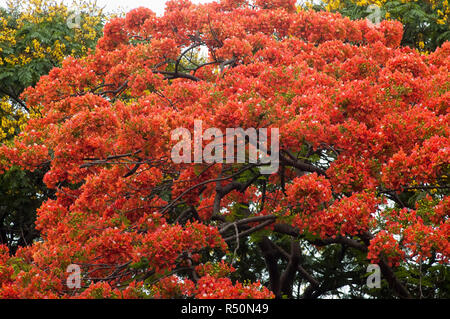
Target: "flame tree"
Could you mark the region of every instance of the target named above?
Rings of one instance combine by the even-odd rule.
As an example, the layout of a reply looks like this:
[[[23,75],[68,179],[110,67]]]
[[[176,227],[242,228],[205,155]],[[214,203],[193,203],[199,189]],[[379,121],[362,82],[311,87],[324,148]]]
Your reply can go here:
[[[30,120],[13,146],[1,148],[1,163],[4,170],[13,164],[31,170],[46,162],[50,167],[43,181],[57,193],[55,199],[48,200],[38,209],[37,226],[42,236],[31,245],[12,254],[3,246],[0,253],[0,297],[31,298],[147,298],[269,298],[274,297],[315,298],[327,295],[389,297],[448,297],[449,219],[448,175],[449,163],[449,42],[427,56],[401,45],[402,24],[389,20],[374,26],[363,20],[354,21],[329,12],[298,11],[293,0],[225,0],[197,6],[185,0],[169,1],[164,16],[158,17],[149,9],[139,8],[108,22],[94,52],[83,59],[69,58],[22,95],[28,106],[41,109],[42,117]],[[270,175],[261,174],[260,163],[228,164],[224,162],[176,164],[171,160],[171,150],[178,141],[171,140],[171,131],[181,127],[193,130],[195,120],[203,120],[203,128],[280,128],[279,171]],[[373,290],[366,286],[367,264],[378,263],[382,276],[382,288]],[[66,285],[67,267],[73,263],[81,267],[81,288],[71,289]],[[195,57],[207,52],[205,60]]]

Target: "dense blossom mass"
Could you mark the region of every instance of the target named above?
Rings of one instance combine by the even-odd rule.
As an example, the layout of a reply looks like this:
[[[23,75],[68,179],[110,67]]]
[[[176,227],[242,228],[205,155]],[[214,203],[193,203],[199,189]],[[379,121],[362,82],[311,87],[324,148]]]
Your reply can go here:
[[[294,282],[303,281],[304,297],[314,297],[339,287],[320,284],[328,278],[307,264],[330,247],[341,247],[342,260],[365,267],[370,263],[378,263],[389,290],[398,297],[410,297],[419,293],[396,270],[449,265],[450,237],[448,182],[449,161],[450,46],[448,42],[428,56],[401,45],[402,29],[400,22],[384,21],[375,26],[366,20],[352,21],[334,13],[297,10],[294,0],[225,0],[197,6],[185,0],[171,0],[161,18],[145,7],[109,21],[95,51],[80,60],[70,57],[22,95],[29,107],[40,110],[41,117],[31,119],[13,146],[0,148],[0,165],[6,171],[13,164],[32,170],[47,163],[51,166],[43,181],[57,193],[39,208],[36,225],[42,238],[11,256],[5,246],[0,246],[0,298],[139,298],[143,297],[246,298],[292,297]],[[169,158],[175,142],[170,133],[181,126],[193,131],[195,120],[203,120],[203,128],[280,128],[280,169],[274,175],[261,175],[259,163],[176,164]],[[239,276],[247,269],[240,269],[239,252],[247,245],[263,265],[263,274],[251,282]],[[81,266],[81,288],[70,289],[66,284],[68,266],[73,263]],[[364,270],[357,280],[364,281]]]

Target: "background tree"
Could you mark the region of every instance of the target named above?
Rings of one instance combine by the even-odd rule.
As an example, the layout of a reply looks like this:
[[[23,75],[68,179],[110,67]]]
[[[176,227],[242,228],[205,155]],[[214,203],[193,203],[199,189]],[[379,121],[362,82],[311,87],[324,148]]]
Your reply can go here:
[[[69,55],[80,57],[86,55],[89,49],[93,49],[100,35],[105,18],[101,8],[97,7],[95,2],[86,1],[74,2],[71,9],[62,2],[42,0],[32,0],[28,1],[9,1],[6,8],[0,8],[0,143],[9,144],[24,128],[30,118],[40,117],[40,106],[29,107],[22,99],[21,95],[25,88],[36,84],[40,77],[48,73],[53,67],[61,65],[62,60]],[[15,168],[0,176],[0,242],[7,245],[13,253],[18,246],[29,244],[39,235],[34,228],[36,209],[53,193],[47,189],[42,181],[43,176],[48,169],[48,165],[43,165],[40,169],[33,172],[25,171]],[[76,23],[75,14],[80,14],[80,24],[75,26],[69,23]],[[76,8],[78,12],[72,11]]]
[[[139,8],[107,23],[95,51],[83,59],[69,58],[22,95],[29,107],[40,106],[42,117],[30,119],[23,133],[9,146],[2,146],[0,162],[5,171],[13,164],[31,170],[47,162],[50,167],[43,180],[56,195],[38,209],[37,228],[42,232],[39,240],[10,256],[7,246],[0,246],[0,297],[113,298],[117,297],[250,298],[318,298],[326,296],[357,297],[435,298],[448,296],[449,229],[449,68],[450,42],[427,55],[402,45],[402,23],[383,20],[378,26],[363,20],[354,21],[335,13],[297,10],[295,0],[226,0],[202,5],[169,0],[164,16],[158,17],[149,9]],[[232,163],[174,163],[170,154],[176,143],[170,134],[179,127],[193,132],[195,120],[203,120],[203,128],[280,128],[279,171],[263,175],[260,162]],[[382,274],[382,289],[370,289],[366,284],[368,263],[378,263]],[[73,290],[65,284],[69,264],[78,264],[82,271],[82,288]],[[206,60],[194,59],[199,51],[207,53]]]
[[[348,0],[322,0],[323,6],[313,2],[316,9],[324,9],[340,13],[353,19],[359,19],[375,15],[375,10],[369,7],[375,5],[380,8],[379,14],[381,19],[393,19],[402,22],[404,29],[402,45],[407,45],[418,49],[422,51],[433,51],[440,46],[446,41],[450,40],[450,25],[449,21],[450,9],[448,0]]]

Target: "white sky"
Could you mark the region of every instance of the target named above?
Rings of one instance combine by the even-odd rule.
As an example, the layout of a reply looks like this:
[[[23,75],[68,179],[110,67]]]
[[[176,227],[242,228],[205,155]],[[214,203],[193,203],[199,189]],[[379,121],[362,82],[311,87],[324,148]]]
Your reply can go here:
[[[127,12],[133,9],[141,6],[146,7],[157,13],[158,15],[162,15],[164,11],[166,0],[97,0],[99,7],[105,7],[106,11],[116,11],[121,8],[123,12]],[[213,2],[213,0],[190,0],[194,3],[202,3]],[[0,7],[5,7],[7,0],[0,0]],[[71,4],[72,1],[68,0],[64,0],[67,4]]]
[[[162,15],[164,12],[165,4],[168,0],[97,0],[98,5],[101,7],[105,6],[107,11],[116,9],[121,8],[126,12],[138,7],[146,7],[150,9],[159,15]],[[213,0],[190,0],[194,3],[202,3],[213,2]]]

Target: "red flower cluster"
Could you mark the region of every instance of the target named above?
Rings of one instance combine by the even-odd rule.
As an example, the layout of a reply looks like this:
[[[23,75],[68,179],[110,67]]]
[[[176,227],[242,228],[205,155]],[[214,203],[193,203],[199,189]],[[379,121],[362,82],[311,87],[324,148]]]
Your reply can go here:
[[[371,241],[369,248],[369,252],[367,256],[373,263],[378,263],[382,257],[387,258],[387,261],[390,266],[398,266],[401,260],[404,258],[405,254],[401,249],[397,240],[392,235],[382,229]]]
[[[229,278],[216,278],[208,275],[201,278],[198,283],[198,287],[195,297],[199,299],[264,299],[275,298],[272,292],[258,282],[249,285],[245,285],[241,283],[236,283],[234,286]]]
[[[375,214],[379,200],[369,193],[356,193],[351,196],[334,202],[329,208],[316,212],[299,215],[294,222],[300,230],[305,230],[324,239],[330,237],[336,237],[337,235],[346,236],[354,236],[363,234],[376,224],[375,218]]]
[[[352,241],[373,262],[385,257],[391,265],[426,259],[433,254],[440,263],[449,261],[449,230],[448,170],[450,161],[449,72],[450,42],[426,56],[399,46],[402,35],[401,23],[385,21],[375,27],[364,20],[352,21],[338,14],[295,10],[295,0],[266,1],[228,0],[199,5],[170,0],[162,18],[145,8],[134,9],[124,18],[113,19],[107,25],[95,51],[83,59],[66,58],[61,68],[56,68],[22,95],[29,108],[39,109],[43,117],[31,120],[12,146],[0,146],[0,170],[7,170],[12,164],[31,170],[46,162],[51,164],[44,181],[56,194],[39,208],[36,224],[42,239],[12,255],[0,245],[0,297],[42,298],[47,297],[140,297],[150,292],[142,287],[152,283],[152,292],[155,297],[242,298],[271,298],[274,294],[257,283],[244,284],[227,278],[233,267],[221,260],[239,232],[240,239],[262,230],[277,237],[279,233],[303,240],[302,247],[316,243]],[[280,132],[280,170],[270,176],[262,176],[257,164],[175,164],[171,159],[172,131],[181,127],[193,130],[195,120],[202,120],[205,128],[278,128]],[[82,288],[73,292],[65,286],[69,264],[79,264],[83,274]],[[403,198],[414,201],[414,191],[430,195],[415,208]]]

